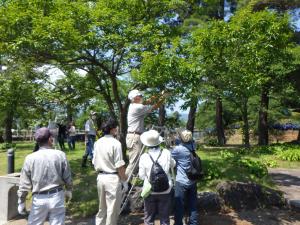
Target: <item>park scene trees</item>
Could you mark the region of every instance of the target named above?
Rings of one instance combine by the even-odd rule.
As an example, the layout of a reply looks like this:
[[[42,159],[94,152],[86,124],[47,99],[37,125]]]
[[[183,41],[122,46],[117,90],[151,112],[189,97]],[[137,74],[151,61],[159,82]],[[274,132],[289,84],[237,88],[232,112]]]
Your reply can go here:
[[[266,186],[272,186],[265,168],[286,166],[286,161],[290,161],[289,167],[298,167],[300,159],[299,143],[300,139],[300,46],[300,19],[299,12],[300,2],[296,0],[127,0],[70,1],[60,0],[47,1],[31,0],[22,1],[6,0],[0,2],[0,138],[4,150],[11,146],[20,146],[21,155],[28,154],[27,143],[16,142],[16,131],[26,130],[32,131],[37,124],[46,125],[57,116],[66,122],[75,121],[78,130],[83,130],[84,124],[91,110],[96,111],[101,119],[108,114],[119,121],[119,138],[126,158],[127,113],[130,102],[127,96],[131,89],[143,90],[146,96],[157,95],[163,91],[169,94],[163,105],[146,119],[147,124],[173,129],[184,127],[199,134],[199,153],[203,159],[206,177],[198,189],[214,189],[220,180],[232,180],[243,181],[243,175],[230,174],[236,168],[241,168],[250,180]],[[84,173],[77,167],[78,161],[83,153],[84,145],[76,153],[67,153],[78,180],[77,196],[70,206],[70,212],[79,217],[92,215],[97,203],[92,190],[83,197],[79,197],[80,190],[94,179],[92,170],[87,172],[88,177],[82,177]],[[293,131],[291,139],[284,139],[286,130]],[[233,164],[226,170],[222,170],[227,161]],[[293,142],[288,144],[273,146],[277,142]],[[216,152],[209,152],[205,147],[216,148]],[[21,157],[18,164],[17,169],[21,169]],[[233,145],[235,150],[225,149]],[[83,198],[88,204],[80,204]]]

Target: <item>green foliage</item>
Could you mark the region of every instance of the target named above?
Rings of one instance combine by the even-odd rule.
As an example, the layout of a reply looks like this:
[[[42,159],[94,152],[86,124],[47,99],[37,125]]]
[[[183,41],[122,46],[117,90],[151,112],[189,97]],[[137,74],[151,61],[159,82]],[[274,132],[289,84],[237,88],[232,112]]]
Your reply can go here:
[[[267,168],[264,164],[259,161],[246,158],[239,160],[239,166],[243,168],[243,167],[247,169],[251,175],[253,175],[259,178],[261,178],[267,175],[268,173]]]
[[[218,146],[218,141],[216,137],[212,136],[207,136],[206,138],[205,136],[204,143],[210,146]]]
[[[216,166],[214,163],[210,162],[208,163],[203,165],[204,169],[204,179],[207,180],[212,180],[220,178],[223,176],[221,170],[217,167]]]
[[[278,158],[283,159],[281,160],[294,161],[300,161],[300,148],[293,148],[291,149],[285,150],[281,150],[277,152],[277,154]]]
[[[278,167],[278,164],[276,160],[262,160],[262,163],[267,167],[273,168]]]
[[[16,146],[16,144],[14,143],[1,143],[0,145],[0,149],[3,150],[7,150],[11,148],[15,148]]]

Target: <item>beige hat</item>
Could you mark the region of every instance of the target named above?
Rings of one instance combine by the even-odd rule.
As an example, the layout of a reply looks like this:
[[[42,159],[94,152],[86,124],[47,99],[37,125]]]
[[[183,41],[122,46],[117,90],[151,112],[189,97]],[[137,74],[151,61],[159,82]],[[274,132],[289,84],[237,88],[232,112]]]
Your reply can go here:
[[[150,130],[148,131],[143,133],[140,137],[141,141],[145,146],[152,147],[157,146],[163,142],[164,141],[163,139],[156,130]]]
[[[186,129],[182,130],[181,130],[178,132],[181,140],[183,141],[181,142],[188,142],[192,141],[193,137],[192,132]]]
[[[128,95],[129,100],[133,100],[135,97],[139,96],[143,96],[143,93],[140,91],[135,89],[131,91],[130,91]]]

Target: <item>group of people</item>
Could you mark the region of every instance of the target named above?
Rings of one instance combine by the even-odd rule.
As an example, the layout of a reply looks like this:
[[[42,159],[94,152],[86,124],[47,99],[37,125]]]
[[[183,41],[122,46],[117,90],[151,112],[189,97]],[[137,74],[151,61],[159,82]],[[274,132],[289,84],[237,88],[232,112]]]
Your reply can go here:
[[[183,215],[187,209],[190,225],[198,225],[196,205],[197,193],[196,181],[189,179],[186,172],[190,165],[190,152],[195,151],[195,148],[191,132],[187,130],[179,131],[180,144],[171,150],[160,148],[163,139],[155,129],[144,132],[144,119],[147,114],[160,106],[166,96],[154,97],[147,101],[143,102],[143,94],[137,90],[132,90],[128,96],[131,102],[128,112],[128,131],[126,139],[129,161],[127,168],[123,158],[122,145],[116,137],[118,124],[114,118],[108,118],[101,126],[103,134],[96,142],[93,123],[86,123],[85,127],[87,142],[87,146],[83,161],[90,155],[92,159],[92,163],[97,173],[97,185],[99,205],[99,209],[95,219],[97,225],[117,225],[122,201],[122,193],[127,193],[130,184],[128,179],[132,174],[137,175],[144,181],[143,189],[154,179],[152,172],[154,165],[159,166],[167,178],[167,185],[162,191],[154,189],[144,196],[144,224],[149,225],[154,224],[155,217],[158,216],[162,225],[170,225],[169,216],[172,198],[172,192],[174,188],[175,210],[175,225],[182,225]],[[39,151],[32,153],[26,157],[21,173],[20,184],[18,192],[19,200],[18,210],[20,214],[25,214],[25,199],[28,192],[32,190],[32,207],[28,220],[28,224],[42,224],[48,216],[51,225],[58,224],[64,224],[65,213],[64,196],[69,201],[72,197],[72,182],[70,168],[64,152],[53,149],[53,139],[49,128],[39,128],[34,136],[39,146]],[[170,172],[176,167],[176,177],[174,183]],[[147,150],[141,153],[143,144]],[[93,113],[91,113],[91,121],[93,121]]]
[[[56,149],[58,143],[60,150],[64,151],[66,150],[65,143],[65,139],[67,139],[69,150],[75,150],[76,134],[76,130],[75,125],[73,121],[69,122],[67,125],[62,121],[58,121],[56,118],[55,121],[49,121],[48,127],[52,134],[53,138],[53,144]],[[38,150],[38,148],[35,148],[35,150]]]

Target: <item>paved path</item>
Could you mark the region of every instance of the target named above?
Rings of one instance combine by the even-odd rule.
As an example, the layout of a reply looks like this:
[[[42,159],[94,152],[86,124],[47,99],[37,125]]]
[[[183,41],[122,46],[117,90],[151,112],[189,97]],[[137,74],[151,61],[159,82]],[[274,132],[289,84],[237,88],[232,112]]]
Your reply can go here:
[[[285,197],[289,205],[293,208],[300,211],[300,169],[284,169],[277,168],[273,169],[269,169],[269,173],[274,181],[278,186],[279,189],[284,193],[284,197]]]

